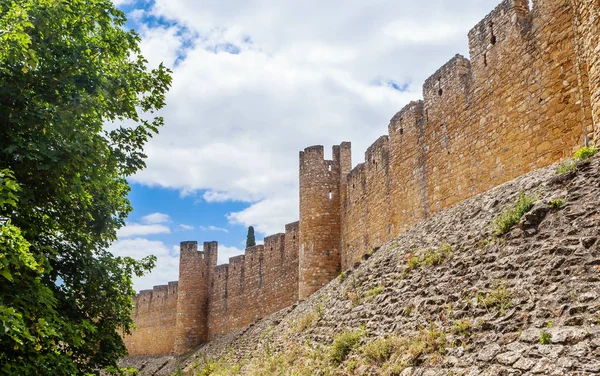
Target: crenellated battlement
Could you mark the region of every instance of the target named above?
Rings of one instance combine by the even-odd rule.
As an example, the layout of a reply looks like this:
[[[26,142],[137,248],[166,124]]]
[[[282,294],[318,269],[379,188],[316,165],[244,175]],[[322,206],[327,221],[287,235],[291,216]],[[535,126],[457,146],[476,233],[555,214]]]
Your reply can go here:
[[[218,242],[204,242],[202,250],[198,251],[198,241],[185,241],[180,243],[180,269],[178,282],[171,282],[167,285],[156,286],[151,290],[142,290],[134,300],[134,319],[139,328],[134,336],[124,338],[132,353],[139,353],[139,336],[148,336],[148,329],[153,327],[152,322],[156,320],[158,315],[165,314],[169,317],[158,331],[171,340],[154,346],[159,353],[184,351],[210,339],[243,327],[272,312],[292,304],[298,299],[298,245],[299,221],[285,225],[285,232],[264,237],[264,245],[257,245],[246,249],[243,255],[229,258],[229,263],[217,265],[218,249]]]
[[[471,66],[470,61],[462,56],[457,54],[426,80],[423,86],[423,95],[425,106],[430,111],[436,107],[444,106],[458,96],[463,96],[467,94],[471,72]]]
[[[473,28],[468,32],[469,46],[469,52],[472,62],[474,74],[478,77],[482,76],[485,77],[494,68],[498,68],[498,59],[502,56],[498,53],[505,48],[515,48],[515,43],[522,44],[532,25],[528,0],[505,0],[500,4]]]
[[[352,168],[350,142],[332,146],[332,160],[324,160],[324,146],[309,146],[299,153],[300,221],[285,225],[285,232],[265,237],[263,245],[248,248],[243,255],[230,258],[228,264],[217,266],[218,244],[208,241],[199,252],[197,242],[182,242],[181,247],[179,281],[142,291],[134,300],[137,331],[124,339],[131,354],[182,352],[218,336],[230,333],[312,294],[373,250],[394,239],[429,216],[534,169],[547,166],[569,156],[583,144],[597,142],[600,132],[600,8],[589,0],[534,0],[530,9],[528,0],[505,0],[468,32],[470,57],[455,55],[423,83],[423,99],[406,104],[390,121],[387,134],[380,137],[366,150],[364,161]]]

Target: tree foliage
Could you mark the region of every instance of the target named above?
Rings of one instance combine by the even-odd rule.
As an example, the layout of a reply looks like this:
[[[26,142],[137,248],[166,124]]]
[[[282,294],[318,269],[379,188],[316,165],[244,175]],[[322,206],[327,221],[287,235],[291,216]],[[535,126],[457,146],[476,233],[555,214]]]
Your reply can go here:
[[[256,245],[254,230],[253,226],[249,226],[248,229],[247,237],[246,242],[246,248],[248,248]]]
[[[132,326],[132,275],[141,275],[153,266],[155,260],[152,256],[140,261],[114,256],[107,250],[131,209],[127,196],[129,189],[126,177],[145,167],[143,146],[164,122],[155,112],[165,105],[165,95],[171,83],[170,72],[163,66],[150,70],[138,47],[140,40],[135,32],[124,30],[126,16],[108,0],[0,0],[0,216],[0,329],[0,374],[84,374],[116,363],[126,352],[118,331],[129,332]]]

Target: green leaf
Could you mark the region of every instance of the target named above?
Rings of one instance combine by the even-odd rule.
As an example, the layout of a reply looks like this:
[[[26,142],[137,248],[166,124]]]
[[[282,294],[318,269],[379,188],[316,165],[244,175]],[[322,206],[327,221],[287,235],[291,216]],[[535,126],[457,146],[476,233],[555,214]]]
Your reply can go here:
[[[11,274],[8,270],[4,269],[1,269],[0,271],[0,275],[1,275],[5,278],[11,282],[14,282],[14,280]]]
[[[0,283],[0,348],[11,350],[0,352],[0,374],[22,375],[51,373],[86,374],[116,363],[126,352],[119,333],[131,329],[132,276],[144,274],[154,266],[154,258],[139,261],[114,257],[107,249],[132,209],[127,196],[130,190],[126,178],[145,167],[143,147],[165,122],[155,115],[165,104],[166,93],[171,83],[170,71],[162,65],[152,69],[140,53],[140,36],[125,29],[126,15],[107,0],[14,0],[0,2],[0,122],[2,129],[0,140],[0,273],[5,283]],[[122,126],[115,131],[104,132],[106,121],[118,121]]]

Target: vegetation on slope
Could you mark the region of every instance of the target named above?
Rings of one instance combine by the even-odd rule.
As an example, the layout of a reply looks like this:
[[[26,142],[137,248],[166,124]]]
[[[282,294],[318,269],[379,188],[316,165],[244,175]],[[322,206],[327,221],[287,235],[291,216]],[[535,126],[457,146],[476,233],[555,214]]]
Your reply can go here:
[[[551,374],[588,374],[600,371],[600,282],[599,278],[600,250],[597,197],[600,193],[600,159],[593,159],[587,164],[580,164],[568,179],[555,179],[553,167],[532,173],[438,214],[379,250],[359,267],[347,270],[323,289],[299,304],[258,322],[240,334],[218,343],[205,345],[183,368],[182,374],[221,375],[420,375],[426,370],[438,375],[484,374],[539,372]],[[501,235],[495,231],[499,219],[511,217],[511,223]],[[538,203],[531,207],[533,195]]]

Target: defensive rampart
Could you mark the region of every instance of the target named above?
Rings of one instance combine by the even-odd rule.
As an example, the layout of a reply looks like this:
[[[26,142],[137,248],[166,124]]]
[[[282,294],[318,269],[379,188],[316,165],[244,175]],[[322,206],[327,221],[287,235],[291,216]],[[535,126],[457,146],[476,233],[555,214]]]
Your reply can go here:
[[[528,0],[505,0],[469,32],[470,60],[457,55],[426,80],[423,86],[423,100],[409,103],[391,119],[387,135],[381,137],[365,152],[365,160],[352,169],[350,143],[346,142],[333,147],[332,160],[325,160],[323,146],[311,146],[300,153],[300,221],[286,226],[286,233],[266,237],[263,245],[247,249],[244,255],[231,258],[229,264],[217,266],[217,243],[204,243],[204,251],[198,252],[196,242],[182,242],[179,282],[141,292],[135,300],[134,318],[138,329],[124,339],[131,354],[180,353],[209,340],[243,327],[304,297],[310,295],[372,250],[393,239],[422,220],[461,201],[537,168],[546,166],[571,155],[576,149],[600,139],[600,0],[536,0],[530,8]]]
[[[365,152],[365,161],[354,168],[348,177],[346,200],[342,205],[342,268],[346,268],[368,251],[383,244],[432,214],[534,169],[546,166],[571,155],[577,149],[594,139],[592,111],[598,111],[598,53],[592,53],[588,39],[598,39],[598,33],[587,32],[586,27],[597,31],[600,18],[592,20],[578,8],[565,1],[535,1],[530,11],[526,0],[506,0],[469,32],[470,60],[457,55],[430,77],[423,86],[423,101],[411,103],[394,116],[389,125],[389,135],[379,139]],[[581,18],[589,21],[587,26],[579,26]],[[595,89],[590,89],[590,77],[595,79]],[[588,69],[591,63],[596,67],[594,71]]]
[[[131,355],[148,354],[181,353],[209,340],[241,328],[271,313],[289,306],[298,300],[298,259],[299,223],[287,224],[284,232],[264,238],[264,245],[259,245],[246,249],[245,254],[231,258],[227,264],[217,266],[218,246],[217,242],[205,242],[202,251],[198,251],[198,242],[182,242],[180,248],[179,282],[170,282],[168,286],[157,286],[152,290],[142,290],[134,300],[134,318],[137,328],[132,335],[123,338]]]

